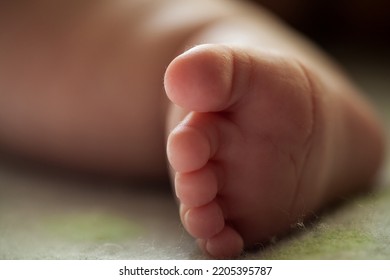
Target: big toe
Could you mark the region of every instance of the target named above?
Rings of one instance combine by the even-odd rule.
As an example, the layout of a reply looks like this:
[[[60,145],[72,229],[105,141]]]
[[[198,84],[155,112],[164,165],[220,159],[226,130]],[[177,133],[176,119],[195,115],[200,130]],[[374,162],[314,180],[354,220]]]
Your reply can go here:
[[[234,60],[232,53],[228,47],[220,45],[202,45],[193,48],[174,59],[167,69],[165,76],[165,87],[168,98],[177,105],[192,111],[205,112],[221,111],[230,105],[232,101],[231,94],[230,96],[233,76]]]

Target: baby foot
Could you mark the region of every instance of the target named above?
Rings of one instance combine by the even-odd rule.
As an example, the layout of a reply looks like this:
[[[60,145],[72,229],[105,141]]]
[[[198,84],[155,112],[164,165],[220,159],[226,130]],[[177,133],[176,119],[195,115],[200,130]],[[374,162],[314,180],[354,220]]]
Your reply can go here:
[[[168,159],[172,167],[176,194],[180,202],[180,215],[184,226],[191,235],[198,239],[201,247],[212,256],[220,258],[237,256],[246,247],[269,241],[272,237],[288,232],[293,224],[303,220],[335,197],[357,188],[355,183],[347,180],[335,170],[345,170],[344,165],[335,164],[333,149],[342,137],[333,123],[337,118],[332,101],[337,99],[334,94],[328,93],[329,97],[324,98],[325,88],[317,78],[294,59],[257,50],[251,50],[221,45],[204,45],[195,48],[176,58],[167,69],[165,80],[166,92],[173,105],[171,114],[179,115],[179,107],[189,113],[169,134],[167,146]],[[339,152],[339,161],[351,154]],[[341,186],[340,182],[349,183]]]

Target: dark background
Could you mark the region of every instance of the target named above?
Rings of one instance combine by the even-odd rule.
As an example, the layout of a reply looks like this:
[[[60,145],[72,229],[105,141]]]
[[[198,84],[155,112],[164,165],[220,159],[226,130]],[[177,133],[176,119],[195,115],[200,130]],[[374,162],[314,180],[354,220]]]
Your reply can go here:
[[[292,1],[284,0],[250,0],[253,2],[259,3],[266,7],[281,17],[292,26],[321,44],[338,40],[348,43],[354,43],[360,46],[379,46],[390,45],[390,1],[384,0],[307,0],[296,0]]]

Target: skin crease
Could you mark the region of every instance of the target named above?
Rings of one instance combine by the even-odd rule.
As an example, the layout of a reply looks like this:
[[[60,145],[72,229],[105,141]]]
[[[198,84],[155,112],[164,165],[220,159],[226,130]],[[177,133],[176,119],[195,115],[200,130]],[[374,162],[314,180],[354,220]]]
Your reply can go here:
[[[40,0],[35,2],[23,1],[0,4],[0,142],[2,148],[21,155],[78,169],[118,176],[142,176],[152,178],[168,177],[166,147],[167,143],[171,178],[181,202],[179,211],[185,227],[194,236],[205,251],[215,257],[230,257],[238,255],[245,246],[251,246],[274,235],[288,231],[290,224],[340,197],[365,188],[373,178],[383,158],[383,132],[377,118],[368,104],[335,63],[314,46],[263,9],[236,1],[220,0],[183,1],[175,0],[153,1],[55,1]],[[228,113],[245,133],[242,138],[256,149],[252,153],[233,145],[218,164],[202,173],[201,169],[219,147],[215,137],[203,132],[213,124],[237,144],[240,139],[224,114]],[[220,102],[232,88],[239,88],[238,105],[230,107]],[[236,171],[249,170],[242,176],[231,177],[223,191],[214,185],[230,174],[223,173],[227,169]],[[254,85],[262,91],[246,91],[249,77],[262,77]],[[292,214],[288,217],[279,213],[272,215],[266,214],[275,205]],[[269,120],[259,127],[252,125],[252,112],[260,120]],[[184,187],[186,181],[205,187],[199,191]],[[209,89],[220,94],[221,98],[201,97]],[[253,136],[253,128],[266,133],[268,140]],[[299,178],[299,184],[290,189],[289,178]],[[238,192],[236,186],[241,184],[244,178],[246,190]],[[268,189],[259,188],[251,182],[274,186]],[[270,92],[274,94],[259,100],[260,92]],[[180,55],[186,50],[201,44],[208,44]],[[223,192],[227,198],[222,201],[215,199]],[[265,170],[259,178],[253,170]],[[261,218],[254,218],[253,213],[261,213]],[[258,203],[259,196],[269,198]],[[249,160],[241,156],[246,153],[251,156]],[[186,176],[195,171],[199,176]],[[194,160],[185,160],[187,153]],[[280,176],[280,170],[289,175]],[[291,126],[284,125],[285,118]]]

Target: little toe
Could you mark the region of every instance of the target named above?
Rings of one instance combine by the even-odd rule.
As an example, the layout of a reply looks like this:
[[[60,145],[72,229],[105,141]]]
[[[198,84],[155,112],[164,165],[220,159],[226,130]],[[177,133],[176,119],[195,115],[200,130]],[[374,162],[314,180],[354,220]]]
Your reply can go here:
[[[216,258],[224,259],[229,258],[235,257],[241,254],[244,247],[244,243],[242,238],[237,231],[226,225],[221,232],[209,239],[204,241],[198,242],[199,246],[204,250],[210,255]]]

